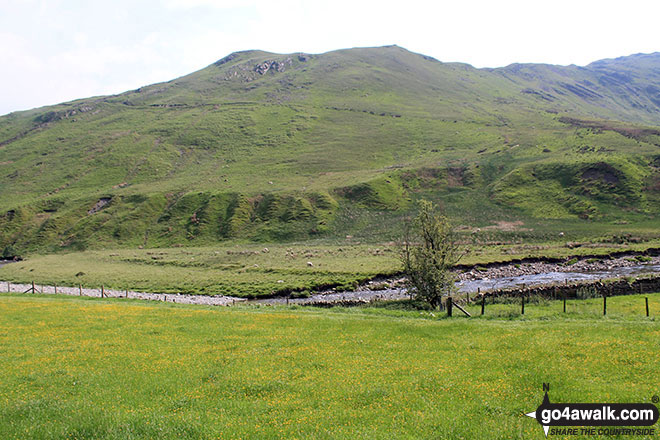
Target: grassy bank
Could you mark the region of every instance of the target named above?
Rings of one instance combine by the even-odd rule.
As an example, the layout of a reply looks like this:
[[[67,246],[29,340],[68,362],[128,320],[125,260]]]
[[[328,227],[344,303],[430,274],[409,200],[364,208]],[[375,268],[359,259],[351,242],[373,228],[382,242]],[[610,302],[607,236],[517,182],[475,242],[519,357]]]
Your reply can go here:
[[[580,311],[566,315],[531,304],[525,319],[492,313],[484,319],[439,319],[426,312],[355,309],[222,308],[218,309],[112,300],[0,295],[0,338],[3,355],[3,379],[0,383],[0,437],[7,439],[38,438],[114,439],[137,438],[502,438],[544,438],[539,425],[521,414],[535,409],[542,400],[541,383],[550,382],[553,402],[647,402],[657,391],[656,373],[660,364],[657,320],[645,318],[626,306],[634,297],[612,298],[608,318]],[[652,310],[660,310],[660,294],[651,295]]]
[[[329,286],[350,290],[359,283],[378,275],[394,274],[400,270],[396,245],[392,242],[379,244],[356,244],[351,239],[343,242],[316,242],[268,245],[246,244],[227,244],[222,246],[191,248],[135,249],[95,251],[27,257],[25,261],[0,267],[0,280],[24,283],[34,281],[40,284],[97,287],[168,293],[222,294],[237,296],[260,296],[293,292],[299,294]],[[470,246],[470,252],[460,263],[477,264],[531,257],[567,257],[577,255],[605,255],[626,250],[643,250],[653,247],[660,247],[660,241],[652,240],[638,243],[585,242],[576,247],[575,243],[555,242],[482,246]]]

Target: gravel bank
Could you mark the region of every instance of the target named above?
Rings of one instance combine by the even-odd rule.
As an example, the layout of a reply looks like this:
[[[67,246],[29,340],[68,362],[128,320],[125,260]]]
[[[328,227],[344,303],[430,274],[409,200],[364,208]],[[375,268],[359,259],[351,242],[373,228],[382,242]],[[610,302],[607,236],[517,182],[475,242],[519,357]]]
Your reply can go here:
[[[458,274],[459,281],[467,281],[511,277],[526,275],[532,275],[555,272],[605,272],[616,268],[637,266],[641,264],[655,265],[660,264],[660,257],[648,257],[651,259],[642,262],[636,259],[632,256],[625,256],[623,257],[609,259],[605,257],[601,259],[584,259],[578,260],[572,264],[551,263],[539,262],[515,264],[504,264],[487,268],[481,270],[476,267]]]

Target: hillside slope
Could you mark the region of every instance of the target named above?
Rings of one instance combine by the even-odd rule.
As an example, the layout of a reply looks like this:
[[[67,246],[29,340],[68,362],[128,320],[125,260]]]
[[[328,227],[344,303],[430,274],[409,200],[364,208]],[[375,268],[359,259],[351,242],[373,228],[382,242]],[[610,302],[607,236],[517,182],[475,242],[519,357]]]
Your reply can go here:
[[[241,237],[264,240],[283,240],[352,232],[356,223],[370,223],[370,213],[386,212],[391,219],[407,210],[415,198],[423,196],[440,200],[460,222],[477,225],[512,216],[578,219],[655,218],[660,182],[660,53],[599,61],[586,66],[513,65],[499,69],[476,69],[466,64],[446,63],[392,46],[337,51],[319,55],[299,54],[282,55],[256,51],[236,52],[191,75],[114,96],[92,98],[0,116],[0,245],[28,249],[182,245]]]

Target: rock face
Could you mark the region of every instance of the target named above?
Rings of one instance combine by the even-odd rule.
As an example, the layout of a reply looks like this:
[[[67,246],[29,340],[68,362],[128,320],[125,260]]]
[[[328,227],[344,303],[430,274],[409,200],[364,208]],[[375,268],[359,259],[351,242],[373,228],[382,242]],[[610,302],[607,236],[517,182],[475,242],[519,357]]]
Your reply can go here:
[[[102,209],[111,202],[112,199],[109,197],[102,197],[89,211],[88,209],[88,214],[90,215],[95,213],[101,210]]]
[[[285,72],[286,61],[282,62],[274,60],[270,60],[259,64],[255,66],[254,71],[262,75],[266,74],[268,71]],[[289,58],[289,65],[291,60]]]
[[[223,79],[225,81],[238,80],[244,82],[251,82],[268,73],[281,73],[294,66],[294,59],[290,57],[278,59],[269,59],[261,61],[256,64],[252,61],[241,63],[234,66],[229,70],[225,72]],[[230,55],[215,63],[216,66],[220,66],[237,58]]]

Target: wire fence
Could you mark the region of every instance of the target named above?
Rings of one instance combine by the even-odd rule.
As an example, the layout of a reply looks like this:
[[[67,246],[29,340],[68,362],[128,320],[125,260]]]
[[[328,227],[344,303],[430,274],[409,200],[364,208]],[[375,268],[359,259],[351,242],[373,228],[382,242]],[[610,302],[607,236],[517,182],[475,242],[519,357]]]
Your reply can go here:
[[[563,312],[567,312],[567,300],[583,300],[602,298],[602,314],[607,315],[607,297],[656,292],[660,292],[660,275],[636,279],[619,279],[582,283],[546,285],[514,288],[484,292],[478,291],[474,294],[465,293],[446,298],[441,310],[446,311],[447,315],[453,316],[455,310],[468,316],[473,316],[477,305],[477,315],[485,315],[489,305],[511,305],[516,307],[521,315],[525,315],[525,306],[559,300],[563,302]],[[123,298],[189,304],[227,306],[246,302],[247,299],[227,296],[195,295],[172,293],[152,293],[129,290],[106,289],[104,285],[97,288],[84,287],[80,284],[74,287],[70,286],[44,285],[33,282],[26,284],[0,281],[0,292],[31,294],[57,294],[104,298]],[[378,291],[373,291],[374,297],[370,301],[362,299],[353,302],[343,299],[335,303],[322,302],[327,306],[335,305],[340,306],[363,305],[386,299],[378,297]],[[650,316],[648,297],[644,297],[644,308],[646,317]],[[510,307],[511,313],[515,310]]]
[[[463,308],[469,305],[480,305],[480,315],[485,315],[487,305],[506,304],[518,306],[520,315],[525,315],[525,306],[531,304],[546,303],[550,301],[562,301],[562,312],[567,313],[567,300],[587,300],[597,298],[602,298],[602,315],[608,315],[608,297],[631,295],[640,295],[646,293],[654,293],[660,291],[660,276],[651,276],[634,279],[627,278],[568,284],[570,283],[536,286],[528,287],[524,285],[518,288],[485,292],[478,291],[471,299],[469,293],[455,298],[448,297],[445,302],[445,308],[449,316],[453,315],[454,308],[458,308],[464,314],[471,317],[471,314]],[[650,317],[650,310],[648,297],[644,297],[642,312],[645,316]]]
[[[59,294],[77,296],[105,298],[116,298],[135,299],[176,303],[227,306],[244,301],[244,299],[225,296],[197,295],[193,295],[173,293],[152,293],[136,291],[129,289],[120,290],[114,289],[107,289],[103,285],[97,288],[84,287],[80,284],[74,287],[70,286],[44,285],[33,282],[29,284],[14,283],[7,281],[2,281],[0,284],[0,292],[12,293]]]

